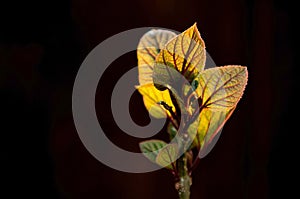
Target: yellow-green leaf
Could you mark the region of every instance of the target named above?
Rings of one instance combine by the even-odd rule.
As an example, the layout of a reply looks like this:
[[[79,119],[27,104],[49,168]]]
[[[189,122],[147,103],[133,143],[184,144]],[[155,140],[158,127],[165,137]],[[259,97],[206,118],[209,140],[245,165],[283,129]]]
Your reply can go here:
[[[168,90],[162,91],[157,90],[153,84],[147,84],[143,85],[137,86],[138,91],[142,94],[144,103],[146,108],[153,117],[158,118],[166,118],[170,113],[161,105],[157,103],[163,101],[166,103],[170,106],[172,107],[173,112],[175,112],[175,107],[174,107]]]
[[[153,78],[154,84],[156,88],[160,89],[160,91],[165,91],[169,90],[171,94],[174,98],[176,101],[179,110],[175,110],[178,112],[180,110],[181,114],[185,114],[187,112],[186,108],[184,104],[184,92],[190,89],[192,89],[192,87],[188,81],[177,71],[173,68],[160,64],[156,64],[154,70]]]
[[[154,163],[156,163],[156,158],[161,149],[167,145],[168,144],[163,141],[159,140],[146,140],[148,141],[144,141],[139,144],[140,148],[140,149],[145,156],[151,161]]]
[[[212,68],[205,70],[197,77],[199,84],[196,90],[197,95],[201,98],[202,103],[201,105],[206,108],[210,108],[211,110],[220,109],[224,110],[224,109],[230,109],[236,106],[242,95],[244,90],[247,83],[248,73],[246,67],[238,66],[225,66],[223,67],[218,67]]]
[[[179,94],[184,82],[185,78],[179,72],[173,68],[163,64],[157,63],[156,63],[154,68],[153,77],[153,81],[157,89],[162,90],[166,90],[164,89],[170,88],[175,89]]]
[[[196,25],[195,24],[179,35],[170,40],[157,56],[156,61],[158,64],[162,64],[166,66],[174,68],[179,72],[184,75],[187,80],[191,81],[204,69],[206,57],[205,46],[204,42],[201,37]],[[154,66],[154,74],[156,72]]]
[[[172,32],[167,30],[158,29],[154,29],[149,31],[145,34],[143,36],[140,40],[137,50],[138,65],[139,75],[139,82],[142,86],[142,84],[153,83],[152,78],[153,68],[156,57],[160,51],[160,50],[164,48],[165,44],[171,39],[176,36],[176,34]]]
[[[194,145],[202,147],[201,148],[201,149],[205,148],[210,144],[213,139],[220,131],[223,127],[226,122],[230,117],[235,108],[235,107],[231,109],[218,110],[214,111],[210,109],[206,108],[201,111],[200,115],[199,126],[198,124],[197,134],[194,141]]]
[[[166,146],[161,150],[159,152],[157,155],[156,159],[156,163],[162,167],[165,167],[172,170],[176,166],[171,164],[176,161],[178,154],[178,148],[177,144],[176,144],[172,143],[174,144],[169,144]]]
[[[139,79],[139,83],[143,86],[137,87],[139,91],[143,96],[144,103],[147,109],[153,117],[158,118],[165,118],[169,113],[166,114],[166,110],[162,106],[157,104],[158,102],[163,101],[167,103],[170,106],[174,107],[170,98],[168,91],[162,92],[156,89],[153,83],[153,79],[152,77],[154,64],[156,57],[160,51],[170,39],[177,35],[171,31],[158,29],[158,30],[153,29],[145,34],[140,40],[137,51],[138,63]]]

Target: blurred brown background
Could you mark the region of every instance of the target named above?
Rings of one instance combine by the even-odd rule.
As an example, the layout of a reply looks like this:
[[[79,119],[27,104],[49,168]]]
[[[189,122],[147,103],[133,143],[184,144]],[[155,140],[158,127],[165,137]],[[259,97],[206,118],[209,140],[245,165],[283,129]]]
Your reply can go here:
[[[297,25],[296,8],[294,1],[280,0],[238,0],[216,1],[189,0],[183,1],[170,0],[134,1],[65,0],[23,1],[12,0],[0,3],[0,39],[1,139],[2,190],[0,194],[10,198],[17,196],[35,198],[83,198],[87,199],[102,198],[143,199],[177,198],[171,174],[164,170],[143,174],[131,174],[119,172],[102,165],[87,152],[78,137],[72,120],[71,103],[72,86],[78,69],[86,55],[99,43],[112,35],[131,28],[150,26],[164,27],[180,31],[184,30],[196,22],[206,43],[207,49],[217,65],[237,64],[249,66],[249,82],[244,96],[240,102],[237,109],[223,130],[222,136],[211,153],[203,159],[193,178],[192,199],[218,199],[222,198],[241,199],[291,198],[293,190],[292,181],[295,177],[296,168],[295,164],[297,143],[296,118],[290,115],[296,111],[296,65],[300,63],[296,58]],[[121,57],[112,64],[101,79],[96,99],[99,119],[111,140],[120,146],[129,150],[137,151],[139,139],[130,138],[115,125],[109,109],[111,91],[118,78],[129,69],[136,65],[135,53],[131,52]],[[135,94],[132,98],[130,108],[134,120],[141,125],[149,122],[139,94]]]

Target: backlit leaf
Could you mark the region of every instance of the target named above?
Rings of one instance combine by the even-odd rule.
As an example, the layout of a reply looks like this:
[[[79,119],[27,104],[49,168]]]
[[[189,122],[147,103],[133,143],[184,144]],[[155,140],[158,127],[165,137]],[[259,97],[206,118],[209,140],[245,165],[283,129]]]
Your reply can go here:
[[[176,92],[179,93],[185,78],[176,70],[175,69],[163,64],[156,63],[155,66],[153,74],[153,81],[157,89],[162,90],[164,90],[168,88],[172,88],[178,91]]]
[[[235,106],[234,108],[218,111],[212,111],[208,109],[204,109],[202,112],[202,116],[204,121],[199,125],[198,132],[201,136],[202,137],[204,137],[204,143],[202,143],[202,149],[207,148],[208,146],[221,130],[235,109]]]
[[[206,108],[210,108],[211,110],[228,108],[229,109],[233,108],[237,104],[241,97],[247,83],[248,73],[246,67],[238,66],[225,66],[223,67],[218,67],[212,68],[205,70],[197,77],[199,84],[196,90],[197,94],[200,98],[202,102],[202,106]]]
[[[155,88],[152,77],[154,64],[156,57],[160,51],[170,39],[177,35],[171,31],[158,29],[158,30],[153,29],[145,34],[140,40],[137,51],[138,63],[139,79],[139,83],[143,86],[137,87],[139,91],[143,96],[144,103],[147,109],[153,117],[158,118],[165,118],[169,113],[166,114],[166,110],[162,106],[157,104],[159,102],[164,101],[170,106],[174,107],[170,98],[168,91],[161,92]],[[175,108],[173,111],[175,112]]]
[[[169,169],[173,169],[172,163],[176,161],[178,153],[178,148],[177,144],[169,144],[161,150],[160,151],[157,155],[156,159],[156,163],[162,167],[165,167]],[[174,166],[175,168],[175,165]]]
[[[161,49],[163,49],[166,43],[171,39],[176,36],[176,34],[172,32],[167,30],[157,29],[153,29],[151,30],[145,34],[143,36],[140,40],[137,50],[138,65],[139,75],[139,82],[142,86],[142,84],[153,83],[152,78],[153,68],[156,57],[159,53]]]
[[[231,109],[218,110],[214,111],[210,109],[206,108],[201,111],[200,115],[198,120],[192,125],[188,132],[189,132],[190,136],[194,136],[195,136],[192,147],[197,146],[198,149],[199,148],[203,149],[208,147],[208,146],[214,138],[220,131],[223,127],[226,122],[230,117],[235,108],[235,107]],[[195,126],[197,126],[197,129],[195,129]],[[195,135],[197,132],[196,137]]]
[[[144,103],[146,108],[153,117],[158,118],[166,118],[167,115],[170,115],[170,113],[161,105],[157,103],[163,101],[167,104],[172,107],[172,109],[175,113],[175,109],[172,103],[169,92],[168,90],[162,91],[157,90],[153,84],[144,84],[146,85],[141,85],[136,87],[141,94],[142,94]]]
[[[148,141],[144,141],[139,144],[141,150],[144,155],[150,160],[154,163],[156,163],[156,158],[161,149],[167,145],[168,144],[163,141],[159,140],[146,140]]]
[[[164,49],[161,50],[156,59],[157,64],[161,64],[173,68],[179,72],[189,81],[191,81],[204,69],[206,57],[205,46],[204,42],[201,37],[196,25],[195,23],[194,25],[179,35],[170,40],[166,45]],[[154,67],[154,75],[156,72],[159,76],[160,70],[156,71],[156,67]]]
[[[162,91],[167,91],[167,88],[168,89],[176,101],[177,105],[181,112],[181,114],[185,114],[187,111],[184,104],[184,92],[187,90],[192,89],[192,88],[189,82],[177,71],[173,68],[160,64],[156,64],[154,70],[153,76],[153,80],[155,84],[155,87],[160,89]]]

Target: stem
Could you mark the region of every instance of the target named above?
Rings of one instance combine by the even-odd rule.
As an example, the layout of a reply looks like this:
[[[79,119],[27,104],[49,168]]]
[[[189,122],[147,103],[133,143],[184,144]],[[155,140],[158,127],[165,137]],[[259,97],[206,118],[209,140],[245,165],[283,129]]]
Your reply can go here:
[[[200,160],[199,155],[198,155],[192,165],[189,172],[189,175],[193,174],[192,173],[199,164]]]
[[[176,190],[178,191],[179,199],[190,199],[190,187],[192,183],[192,179],[190,175],[189,174],[187,164],[187,158],[185,154],[178,159],[178,171],[179,177],[176,182],[175,185]]]

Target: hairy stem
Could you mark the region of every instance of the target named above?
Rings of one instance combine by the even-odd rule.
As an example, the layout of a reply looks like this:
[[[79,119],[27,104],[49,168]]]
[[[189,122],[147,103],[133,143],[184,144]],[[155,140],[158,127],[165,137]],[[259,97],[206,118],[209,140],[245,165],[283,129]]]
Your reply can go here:
[[[189,174],[187,164],[187,158],[185,154],[179,158],[177,162],[178,166],[178,173],[179,175],[175,185],[176,190],[178,191],[179,199],[190,199],[190,187],[192,183],[192,179],[190,175]]]

